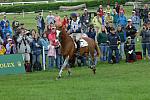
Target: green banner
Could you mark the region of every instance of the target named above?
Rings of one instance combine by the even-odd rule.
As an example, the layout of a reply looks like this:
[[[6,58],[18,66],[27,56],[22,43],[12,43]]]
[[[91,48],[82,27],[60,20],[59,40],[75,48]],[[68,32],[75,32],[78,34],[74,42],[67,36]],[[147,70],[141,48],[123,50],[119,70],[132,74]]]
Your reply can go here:
[[[23,58],[22,54],[14,54],[10,55],[4,55],[0,56],[0,75],[11,74],[16,74],[25,73],[25,70]]]

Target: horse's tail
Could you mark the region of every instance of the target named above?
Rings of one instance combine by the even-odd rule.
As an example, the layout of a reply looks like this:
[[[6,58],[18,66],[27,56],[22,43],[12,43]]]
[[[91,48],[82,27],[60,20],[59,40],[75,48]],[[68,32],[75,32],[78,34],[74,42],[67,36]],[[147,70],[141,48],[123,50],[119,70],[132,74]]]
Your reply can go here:
[[[97,53],[97,56],[100,56],[100,51],[97,43],[95,41],[95,49]]]

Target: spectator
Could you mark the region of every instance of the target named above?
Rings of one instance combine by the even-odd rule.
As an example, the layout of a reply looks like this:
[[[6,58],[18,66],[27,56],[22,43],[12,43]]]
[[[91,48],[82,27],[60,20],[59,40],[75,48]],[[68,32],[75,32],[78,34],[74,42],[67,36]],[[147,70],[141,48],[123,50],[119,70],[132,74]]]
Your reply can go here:
[[[6,34],[9,33],[9,34],[12,38],[12,30],[8,22],[6,22],[3,30],[3,39],[6,39]]]
[[[17,29],[19,26],[19,22],[16,18],[16,16],[14,16],[14,19],[12,23],[12,29],[14,33],[15,35],[17,30]]]
[[[55,18],[52,14],[52,11],[49,11],[49,14],[46,18],[46,23],[47,27],[51,24],[53,24],[54,26],[55,22]]]
[[[48,47],[49,50],[48,51],[49,63],[49,67],[50,69],[54,67],[54,63],[56,56],[56,50],[54,45],[53,47],[53,42],[51,40],[50,43]]]
[[[62,22],[62,26],[66,28],[67,29],[69,24],[69,20],[67,15],[65,15],[63,21]]]
[[[42,48],[42,44],[40,40],[39,34],[37,33],[36,33],[33,38],[33,40],[31,44],[32,56],[32,64],[33,66],[36,62],[40,62],[40,57]]]
[[[41,13],[39,13],[38,17],[37,15],[35,19],[37,20],[37,26],[38,32],[40,35],[41,37],[43,33],[45,28],[45,24],[44,19]]]
[[[49,41],[48,41],[46,33],[43,33],[41,40],[40,40],[42,44],[42,48],[44,45],[45,55],[45,61],[42,62],[45,64],[46,64],[47,59],[48,49]],[[42,55],[42,60],[43,58],[43,53]],[[43,65],[43,64],[42,63],[42,65]]]
[[[126,17],[125,17],[123,12],[120,12],[119,19],[118,17],[117,24],[122,26],[122,27],[124,30],[127,24],[127,20]]]
[[[148,21],[145,20],[149,17],[148,16],[149,11],[148,4],[146,4],[144,5],[143,14],[143,22],[147,23],[146,22]]]
[[[57,14],[59,13],[56,13],[55,18],[55,25],[58,27],[62,26],[61,19],[59,15]]]
[[[123,59],[124,57],[124,44],[126,40],[126,32],[122,29],[121,25],[118,25],[117,30],[117,34],[119,35],[121,43],[120,44],[119,53],[120,55],[120,59]]]
[[[0,55],[4,55],[6,51],[5,47],[3,46],[3,42],[1,38],[0,39]]]
[[[6,48],[6,44],[8,44],[8,39],[11,38],[11,37],[9,33],[6,34],[6,39],[4,39],[4,42],[3,44]],[[14,40],[12,40],[12,43],[15,44]]]
[[[63,64],[62,59],[61,51],[60,42],[58,41],[57,40],[58,44],[59,45],[55,46],[56,54],[56,62],[55,60],[56,64],[56,66],[59,70],[60,69],[62,64]]]
[[[110,33],[108,36],[109,48],[109,49],[108,63],[113,63],[112,60],[113,54],[113,50],[115,53],[115,57],[116,63],[119,63],[119,51],[118,47],[120,43],[120,38],[118,34],[116,34],[115,29],[112,27],[111,26]]]
[[[9,27],[10,25],[9,21],[6,16],[7,15],[4,15],[4,19],[1,21],[0,25],[2,28],[3,31],[7,21]]]
[[[132,41],[130,36],[127,37],[127,42],[126,40],[124,48],[125,50],[124,49],[126,57],[126,62],[131,62],[133,61],[131,60],[136,61],[136,56],[135,52],[134,43]]]
[[[107,16],[105,18],[105,22],[109,24],[111,26],[113,26],[113,18],[110,13],[111,12],[107,12]]]
[[[97,35],[100,31],[101,33],[102,20],[103,19],[99,16],[99,12],[97,12],[97,16],[94,17],[92,21],[92,25],[93,24],[96,31],[96,33]]]
[[[148,18],[146,18],[144,23],[149,23],[150,21],[150,11],[148,14]]]
[[[137,29],[135,30],[139,30],[140,26],[140,20],[139,16],[137,16],[135,11],[132,11],[132,14],[131,19],[133,23],[132,22],[133,26]]]
[[[90,22],[90,16],[87,9],[85,7],[83,15],[81,17],[81,21],[83,33],[86,33],[88,31],[88,27]]]
[[[117,14],[116,9],[113,9],[112,15],[113,17],[113,24],[116,29],[117,26],[117,21],[119,17],[118,12]]]
[[[13,42],[11,38],[9,38],[7,39],[8,43],[6,45],[6,54],[15,54],[16,52],[16,47],[14,43],[13,45]]]
[[[103,10],[103,6],[101,5],[100,5],[97,11],[98,13],[99,11],[99,15],[101,18],[104,14]]]
[[[98,43],[101,53],[100,61],[101,60],[102,61],[106,61],[107,60],[108,46],[107,42],[108,40],[107,32],[105,26],[102,26],[102,30],[101,28],[102,32],[100,34],[99,32],[97,39]]]
[[[115,1],[115,5],[113,9],[115,9],[118,14],[119,14],[120,6],[117,1],[116,3]]]
[[[96,32],[93,25],[92,23],[89,27],[89,29],[87,33],[86,32],[87,36],[91,38],[95,41],[96,37]]]
[[[125,11],[122,4],[121,6],[120,4],[119,15],[121,15],[123,13],[125,16]]]
[[[107,7],[105,11],[106,11],[107,14],[109,12],[112,13],[112,8],[111,10],[110,5],[107,5]]]
[[[130,36],[131,37],[131,41],[134,43],[135,43],[135,39],[137,32],[136,28],[132,25],[132,20],[130,19],[128,19],[128,23],[126,29],[126,37]],[[135,49],[135,44],[134,46],[134,51]]]
[[[150,21],[148,24],[144,24],[143,28],[140,34],[141,37],[142,35],[142,46],[144,59],[146,59],[146,49],[148,53],[148,57],[150,60]]]
[[[24,57],[25,65],[29,65],[30,63],[30,55],[31,51],[30,44],[33,40],[31,36],[32,35],[28,35],[29,32],[24,29],[21,29],[19,36],[17,39],[17,47],[18,53],[24,54]],[[30,67],[32,66],[28,66],[27,68],[26,66],[26,71],[31,71],[29,67]]]

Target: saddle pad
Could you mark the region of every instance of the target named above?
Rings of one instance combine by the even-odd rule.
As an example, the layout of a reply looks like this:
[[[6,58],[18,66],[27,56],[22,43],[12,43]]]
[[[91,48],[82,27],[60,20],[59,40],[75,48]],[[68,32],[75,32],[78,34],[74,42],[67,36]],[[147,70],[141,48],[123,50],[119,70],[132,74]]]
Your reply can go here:
[[[83,39],[78,40],[80,41],[80,47],[84,47],[88,46],[88,43]]]

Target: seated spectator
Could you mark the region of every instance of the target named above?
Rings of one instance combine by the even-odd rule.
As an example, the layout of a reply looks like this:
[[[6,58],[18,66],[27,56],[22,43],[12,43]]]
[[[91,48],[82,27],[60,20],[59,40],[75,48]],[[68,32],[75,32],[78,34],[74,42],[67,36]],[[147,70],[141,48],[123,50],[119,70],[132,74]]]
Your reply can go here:
[[[6,54],[15,54],[16,52],[16,48],[15,43],[14,45],[11,38],[9,38],[7,39],[8,43],[6,45]]]
[[[132,37],[128,36],[126,41],[125,44],[124,49],[126,57],[126,62],[131,62],[136,61],[136,56],[134,48],[134,44],[131,40],[131,38]]]

